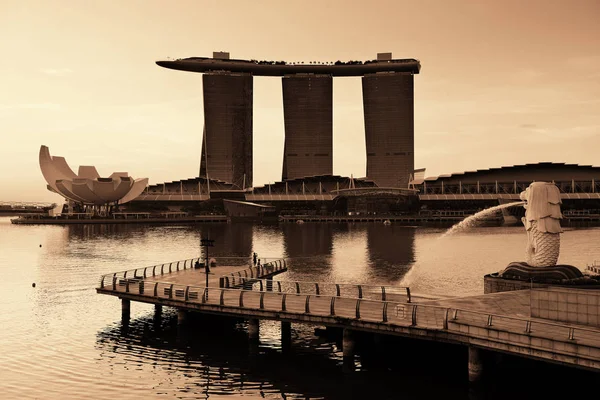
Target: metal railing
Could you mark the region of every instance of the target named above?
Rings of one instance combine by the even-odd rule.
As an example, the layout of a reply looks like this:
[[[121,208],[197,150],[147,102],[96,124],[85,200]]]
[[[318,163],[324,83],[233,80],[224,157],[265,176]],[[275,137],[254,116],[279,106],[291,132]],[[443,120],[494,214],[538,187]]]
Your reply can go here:
[[[230,308],[292,313],[313,316],[329,317],[333,316],[367,322],[382,323],[399,326],[439,330],[474,337],[480,337],[485,339],[529,346],[559,353],[585,357],[585,353],[579,352],[576,347],[567,346],[555,347],[555,341],[600,349],[600,330],[578,327],[557,323],[517,317],[511,317],[488,313],[433,305],[342,297],[328,295],[271,291],[259,291],[239,289],[194,286],[144,280],[140,278],[119,280],[114,276],[110,285],[102,287],[121,293],[137,294],[159,299],[167,299],[180,302],[184,305],[198,304],[213,305]],[[536,338],[541,340],[537,343],[532,340]]]
[[[189,269],[193,269],[195,262],[202,262],[202,258],[190,258],[192,259],[179,260],[151,266],[115,272],[114,273],[102,275],[100,279],[100,288],[104,288],[108,282],[114,282],[115,280],[140,279],[162,275],[176,271]]]
[[[143,279],[149,277],[155,277],[182,270],[193,269],[196,262],[204,263],[205,259],[199,257],[194,258],[169,262],[146,267],[126,270],[103,275],[100,279],[100,287],[103,288],[115,279],[119,280],[134,279]],[[238,266],[248,266],[248,268],[240,270],[225,276],[225,280],[233,281],[242,277],[254,277],[258,278],[265,275],[266,272],[272,273],[286,268],[286,261],[282,259],[266,259],[267,262],[258,267],[253,267],[251,258],[247,257],[211,257],[210,260],[214,260],[219,264]]]
[[[245,290],[272,291],[285,293],[320,295],[371,300],[412,302],[410,287],[348,284],[344,284],[302,281],[282,281],[267,279],[261,279],[233,276],[231,280],[226,279],[224,288],[240,287]]]
[[[580,344],[592,347],[600,348],[600,330],[591,328],[575,327],[571,325],[518,317],[513,317],[494,314],[476,311],[472,311],[461,309],[449,309],[449,315],[447,321],[465,325],[491,329],[499,331],[522,334],[529,336],[547,339]]]
[[[265,262],[259,265],[251,265],[246,269],[236,271],[222,276],[223,286],[227,288],[238,287],[252,280],[257,280],[266,275],[281,271],[287,270],[287,263],[286,259],[263,259]]]

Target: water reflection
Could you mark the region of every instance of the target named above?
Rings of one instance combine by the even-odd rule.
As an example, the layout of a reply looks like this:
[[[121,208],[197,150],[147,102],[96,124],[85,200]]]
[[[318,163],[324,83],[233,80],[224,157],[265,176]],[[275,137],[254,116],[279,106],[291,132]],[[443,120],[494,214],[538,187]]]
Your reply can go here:
[[[99,362],[114,372],[113,385],[117,386],[131,374],[125,368],[132,368],[159,376],[157,383],[149,389],[159,394],[183,397],[217,398],[233,394],[255,397],[294,399],[389,399],[401,397],[408,399],[443,396],[448,390],[459,397],[464,397],[466,385],[453,373],[442,375],[442,371],[454,357],[448,357],[432,368],[427,360],[411,360],[417,355],[417,351],[405,351],[390,341],[386,342],[395,355],[391,363],[378,365],[368,344],[374,341],[367,333],[359,346],[358,369],[352,376],[342,374],[340,353],[335,344],[312,335],[312,327],[294,324],[292,354],[283,354],[273,336],[279,334],[278,323],[261,321],[261,344],[257,354],[251,356],[242,322],[199,315],[196,322],[184,328],[176,326],[176,316],[171,311],[157,326],[150,315],[131,321],[127,327],[116,325],[99,332],[96,339],[96,347],[100,355]],[[424,383],[432,377],[438,383],[433,386]],[[430,378],[423,375],[425,368],[432,374]],[[211,327],[210,331],[204,329],[208,323]],[[443,353],[449,355],[456,354],[452,351]],[[365,369],[368,360],[370,367]]]
[[[335,225],[327,224],[308,223],[303,225],[293,224],[282,224],[281,231],[283,235],[286,256],[291,258],[306,257],[323,256],[327,257],[330,256],[333,248],[333,234]]]
[[[237,223],[235,224],[215,224],[202,226],[197,228],[202,236],[202,238],[206,237],[214,240],[214,247],[210,248],[209,253],[218,256],[228,256],[251,257],[253,246],[253,225],[245,223]]]
[[[130,364],[138,365],[141,370],[150,370],[157,374],[168,373],[168,379],[163,379],[152,389],[161,394],[173,395],[177,397],[198,396],[202,398],[226,396],[232,394],[281,398],[331,398],[330,394],[336,391],[335,383],[340,377],[337,360],[326,358],[331,347],[313,346],[315,353],[297,353],[291,356],[284,356],[276,347],[262,346],[256,356],[249,356],[247,339],[241,323],[234,320],[203,317],[185,328],[177,327],[175,315],[171,313],[164,316],[157,326],[150,316],[131,321],[124,331],[123,326],[114,326],[97,333],[97,347],[100,353],[100,362],[109,364],[111,369],[119,368],[125,359]],[[207,323],[212,327],[209,331],[204,329]]]
[[[366,238],[369,257],[369,281],[381,283],[387,282],[392,283],[399,281],[406,273],[415,261],[414,250],[415,235],[416,229],[408,227],[388,226],[377,224],[370,224],[366,226],[367,236]]]
[[[273,337],[279,334],[278,323],[261,321],[261,346],[256,354],[250,355],[244,324],[238,320],[198,315],[185,327],[177,327],[175,312],[168,312],[158,323],[150,314],[136,319],[126,325],[115,324],[97,333],[96,346],[98,353],[97,366],[112,371],[111,386],[120,387],[134,376],[143,376],[145,380],[129,394],[134,396],[149,392],[181,398],[224,398],[233,394],[255,398],[307,399],[394,399],[449,398],[472,399],[526,399],[553,396],[562,390],[569,397],[586,394],[587,384],[598,375],[520,358],[504,356],[501,363],[494,363],[490,352],[484,379],[478,387],[467,384],[467,347],[387,336],[378,340],[368,333],[357,333],[358,371],[348,376],[341,372],[339,350],[335,344],[312,335],[312,327],[295,323],[291,354],[283,354]],[[545,384],[550,379],[561,379],[571,383],[559,389]],[[527,379],[527,387],[505,384],[516,379]]]
[[[4,328],[0,342],[0,362],[4,367],[0,389],[3,398],[37,398],[60,399],[99,398],[133,399],[169,396],[199,398],[263,398],[368,398],[468,398],[468,394],[461,385],[466,380],[466,364],[445,353],[441,358],[430,342],[421,347],[403,342],[391,356],[401,364],[378,372],[361,353],[358,373],[347,382],[340,374],[341,352],[336,344],[313,336],[313,327],[294,324],[293,355],[286,357],[280,353],[279,326],[272,322],[261,323],[261,345],[257,359],[248,358],[245,335],[239,328],[216,332],[211,322],[192,329],[188,340],[178,336],[169,310],[154,324],[152,306],[132,302],[130,325],[121,325],[119,299],[95,294],[101,274],[200,256],[200,238],[208,235],[217,240],[210,254],[248,257],[254,250],[264,257],[291,256],[286,279],[393,284],[410,267],[411,287],[416,293],[448,295],[474,295],[482,293],[482,275],[502,269],[509,262],[523,258],[524,234],[522,228],[479,228],[439,240],[442,230],[412,229],[371,224],[347,224],[259,225],[229,224],[172,226],[154,225],[127,225],[29,226],[11,225],[8,218],[0,218],[0,266],[3,272],[0,320]],[[597,244],[600,239],[600,229],[566,230],[561,239],[561,262],[582,267],[600,256]],[[483,398],[538,398],[545,379],[529,380],[534,365],[511,372],[509,368]],[[514,382],[516,377],[527,376],[532,389],[522,395],[505,382]],[[553,380],[564,382],[575,382],[559,376]]]

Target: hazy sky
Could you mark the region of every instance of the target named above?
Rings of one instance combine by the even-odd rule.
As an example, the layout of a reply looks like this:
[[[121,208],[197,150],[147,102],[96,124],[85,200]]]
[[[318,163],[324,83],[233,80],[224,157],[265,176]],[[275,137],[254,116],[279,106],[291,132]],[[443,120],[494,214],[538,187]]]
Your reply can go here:
[[[415,76],[415,167],[426,167],[428,176],[474,169],[544,161],[600,165],[600,0],[404,1],[305,0],[301,1],[153,1],[147,0],[59,1],[0,0],[0,138],[0,200],[57,201],[60,197],[47,191],[37,162],[40,144],[49,145],[51,154],[64,156],[75,170],[79,165],[95,165],[103,177],[115,171],[127,171],[134,177],[149,177],[152,184],[198,176],[203,121],[202,75],[159,68],[154,62],[168,57],[211,56],[213,51],[229,51],[234,58],[304,61],[366,60],[375,58],[377,52],[393,52],[394,58],[415,58],[421,60],[421,74]],[[281,81],[277,78],[254,78],[254,185],[281,180],[284,135]],[[361,176],[365,174],[365,142],[360,78],[335,78],[334,83],[334,174]]]

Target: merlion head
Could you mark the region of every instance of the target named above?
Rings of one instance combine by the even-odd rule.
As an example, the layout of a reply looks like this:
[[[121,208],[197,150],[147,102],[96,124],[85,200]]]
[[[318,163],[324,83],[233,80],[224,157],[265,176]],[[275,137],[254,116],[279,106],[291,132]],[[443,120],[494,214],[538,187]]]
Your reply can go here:
[[[534,182],[524,191],[520,193],[520,199],[526,201],[525,207],[526,211],[524,223],[527,230],[531,230],[533,222],[536,222],[536,227],[540,232],[557,233],[561,233],[560,220],[562,216],[560,209],[561,202],[559,189],[555,184],[544,182]]]

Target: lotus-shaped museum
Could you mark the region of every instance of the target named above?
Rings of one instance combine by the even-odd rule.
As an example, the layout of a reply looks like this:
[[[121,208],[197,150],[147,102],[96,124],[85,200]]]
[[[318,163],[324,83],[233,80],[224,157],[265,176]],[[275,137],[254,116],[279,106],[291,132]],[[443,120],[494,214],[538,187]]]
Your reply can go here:
[[[115,172],[106,178],[101,178],[94,166],[80,166],[77,175],[68,165],[64,157],[51,156],[47,146],[42,145],[40,149],[39,158],[40,167],[43,175],[48,184],[48,190],[58,193],[68,200],[86,205],[99,206],[114,204],[124,204],[136,198],[144,191],[148,184],[148,178],[134,179],[128,176],[128,172]]]

